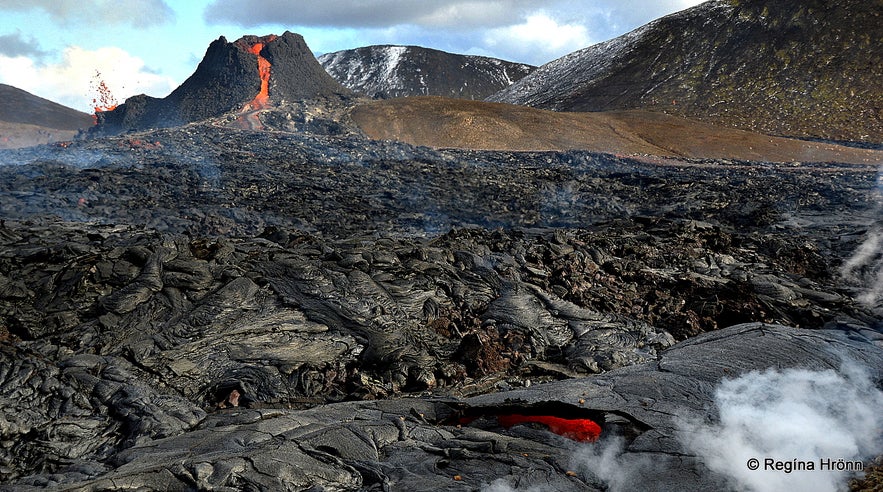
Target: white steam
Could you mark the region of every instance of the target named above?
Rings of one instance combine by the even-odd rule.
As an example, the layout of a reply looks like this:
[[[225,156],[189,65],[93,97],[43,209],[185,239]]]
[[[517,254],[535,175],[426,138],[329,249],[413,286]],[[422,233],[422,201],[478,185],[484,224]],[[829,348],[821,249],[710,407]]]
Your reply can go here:
[[[618,436],[608,436],[595,443],[577,445],[574,449],[570,465],[572,471],[591,484],[611,492],[630,492],[646,489],[647,480],[652,480],[653,471],[659,468],[650,458],[642,455],[624,453],[626,445],[625,440]],[[514,486],[509,479],[501,478],[482,488],[480,492],[555,492],[551,489],[536,486],[524,487]]]
[[[842,489],[851,476],[850,472],[825,469],[821,460],[857,461],[881,452],[881,429],[883,425],[883,394],[862,370],[846,365],[838,373],[833,370],[815,371],[800,369],[753,371],[736,379],[723,381],[717,390],[715,399],[721,421],[713,424],[696,424],[684,429],[680,437],[686,448],[701,458],[708,468],[728,478],[734,489],[758,492],[788,490],[817,491],[834,491]],[[758,460],[760,469],[752,471],[747,464],[753,459]],[[780,470],[770,469],[768,460],[773,460],[773,468],[778,466]]]

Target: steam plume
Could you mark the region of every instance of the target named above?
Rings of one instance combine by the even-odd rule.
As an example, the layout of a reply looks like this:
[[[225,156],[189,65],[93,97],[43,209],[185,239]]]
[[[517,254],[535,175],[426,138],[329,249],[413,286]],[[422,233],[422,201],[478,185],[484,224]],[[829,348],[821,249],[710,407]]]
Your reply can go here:
[[[708,468],[728,478],[734,489],[760,492],[784,490],[833,491],[843,488],[849,477],[849,472],[831,471],[820,466],[820,460],[860,460],[880,452],[882,423],[883,393],[877,388],[865,372],[846,363],[839,374],[833,370],[815,371],[800,369],[753,371],[736,379],[723,381],[715,393],[720,420],[713,424],[696,424],[684,429],[681,438],[685,448],[699,456]],[[768,458],[783,463],[785,469],[771,470],[765,465]],[[813,464],[814,470],[797,471],[797,461]],[[759,459],[759,470],[749,470],[748,462],[752,459]]]
[[[880,453],[883,448],[883,395],[865,371],[854,364],[844,364],[839,373],[832,370],[815,371],[800,369],[753,371],[735,379],[723,381],[714,394],[719,417],[718,423],[697,422],[684,427],[678,436],[687,454],[695,455],[711,470],[726,478],[733,490],[753,492],[792,490],[831,492],[843,489],[853,472],[822,469],[821,460],[859,461]],[[625,452],[625,441],[614,436],[593,445],[581,445],[574,455],[573,468],[585,479],[598,479],[612,492],[647,489],[649,480],[658,472],[658,464],[643,455]],[[783,464],[781,470],[765,470],[767,458]],[[813,463],[813,470],[798,471],[796,461]],[[759,460],[760,470],[749,470],[748,461],[753,458]],[[499,488],[495,492],[512,489]]]

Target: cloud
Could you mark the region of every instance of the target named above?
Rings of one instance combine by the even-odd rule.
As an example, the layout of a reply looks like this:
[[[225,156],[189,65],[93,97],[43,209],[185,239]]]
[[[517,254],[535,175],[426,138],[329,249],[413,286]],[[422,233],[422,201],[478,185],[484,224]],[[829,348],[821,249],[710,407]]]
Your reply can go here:
[[[96,89],[100,77],[119,103],[133,95],[144,93],[159,97],[164,96],[176,86],[175,81],[157,74],[145,66],[144,61],[117,47],[105,47],[94,50],[87,50],[74,45],[64,50],[60,63],[43,65],[26,56],[11,56],[0,55],[0,82],[14,86],[45,98],[85,112],[92,112],[92,100],[97,96]]]
[[[39,42],[32,37],[27,40],[19,31],[14,34],[0,35],[0,54],[11,57],[22,56],[27,56],[42,57],[48,53],[40,49]]]
[[[495,53],[500,57],[507,59],[523,60],[539,65],[592,44],[598,40],[592,40],[588,30],[583,24],[562,24],[543,13],[529,15],[521,24],[487,30],[483,37],[483,44],[486,49]]]
[[[246,27],[254,27],[273,24],[284,25],[350,28],[382,28],[407,24],[431,28],[443,28],[461,32],[470,29],[515,26],[540,13],[562,20],[566,24],[602,20],[604,25],[592,26],[584,25],[588,30],[606,31],[611,23],[629,30],[660,16],[701,3],[702,0],[596,0],[588,2],[581,0],[443,0],[428,2],[413,0],[301,0],[295,9],[288,0],[214,0],[205,8],[204,17],[208,23],[230,23]]]
[[[42,10],[53,21],[62,25],[67,25],[73,23],[88,23],[94,25],[96,29],[100,29],[102,25],[111,24],[124,24],[139,28],[144,28],[164,24],[174,19],[174,10],[163,0],[33,0],[26,2],[19,0],[0,0],[0,11],[21,12],[27,12],[33,10]]]
[[[214,0],[204,11],[205,20],[210,23],[234,23],[248,28],[269,24],[285,24],[303,26],[348,27],[361,27],[374,28],[410,24],[428,27],[463,28],[507,25],[518,20],[520,14],[528,7],[549,2],[525,0],[452,0],[428,2],[412,0],[369,0],[347,1],[305,0],[298,2],[297,8],[292,8],[291,2],[284,0]]]

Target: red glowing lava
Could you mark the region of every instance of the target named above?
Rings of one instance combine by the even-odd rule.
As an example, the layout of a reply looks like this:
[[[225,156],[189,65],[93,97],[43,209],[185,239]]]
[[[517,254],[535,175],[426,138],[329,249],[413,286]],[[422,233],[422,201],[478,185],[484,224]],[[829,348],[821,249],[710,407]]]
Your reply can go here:
[[[500,414],[495,416],[499,425],[507,429],[519,424],[528,423],[537,423],[545,425],[549,431],[570,439],[581,442],[594,442],[598,440],[602,431],[600,426],[595,422],[589,419],[567,419],[555,416],[543,415]],[[478,417],[461,417],[458,422],[462,425],[468,425]]]
[[[600,425],[589,419],[566,419],[554,416],[542,415],[533,416],[531,415],[510,414],[508,415],[497,415],[497,421],[502,427],[509,428],[515,425],[526,423],[539,423],[544,425],[552,432],[567,438],[582,442],[594,442],[599,438],[601,431]]]

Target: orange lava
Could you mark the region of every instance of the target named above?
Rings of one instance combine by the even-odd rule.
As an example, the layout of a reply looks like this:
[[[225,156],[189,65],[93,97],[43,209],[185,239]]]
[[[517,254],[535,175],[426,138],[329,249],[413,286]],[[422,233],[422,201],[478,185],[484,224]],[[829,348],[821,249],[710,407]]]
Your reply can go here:
[[[269,81],[271,73],[271,63],[260,54],[266,43],[270,42],[276,39],[276,35],[270,35],[260,38],[262,42],[258,42],[246,48],[249,52],[257,56],[258,66],[261,83],[260,90],[253,100],[246,105],[243,109],[244,111],[253,110],[257,110],[266,108],[269,102]]]
[[[601,431],[600,425],[589,419],[568,419],[552,416],[542,415],[538,416],[515,414],[508,415],[497,415],[497,421],[502,427],[509,428],[515,425],[523,423],[539,423],[548,427],[549,431],[567,438],[582,442],[594,442],[599,438]]]

